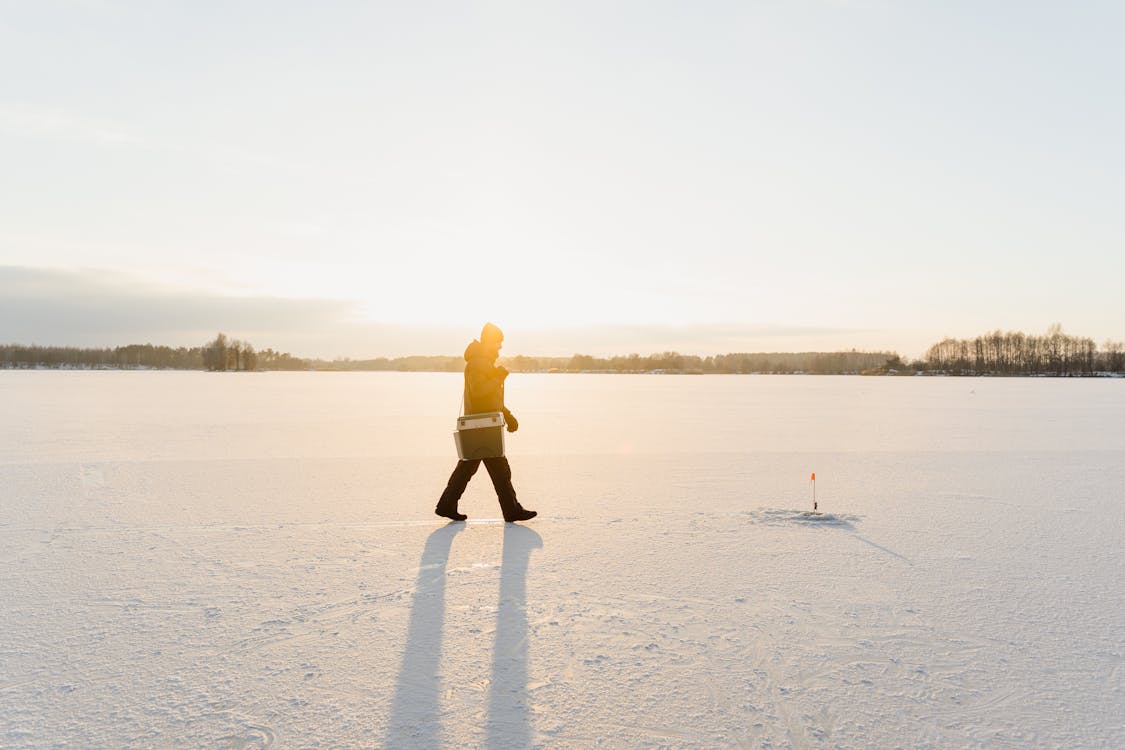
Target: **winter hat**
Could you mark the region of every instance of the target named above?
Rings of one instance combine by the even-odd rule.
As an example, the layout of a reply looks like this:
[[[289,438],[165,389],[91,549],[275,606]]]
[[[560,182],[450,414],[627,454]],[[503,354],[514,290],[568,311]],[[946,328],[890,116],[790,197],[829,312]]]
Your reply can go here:
[[[488,341],[499,342],[503,341],[504,336],[500,328],[491,322],[487,322],[482,329],[480,339],[482,343]]]

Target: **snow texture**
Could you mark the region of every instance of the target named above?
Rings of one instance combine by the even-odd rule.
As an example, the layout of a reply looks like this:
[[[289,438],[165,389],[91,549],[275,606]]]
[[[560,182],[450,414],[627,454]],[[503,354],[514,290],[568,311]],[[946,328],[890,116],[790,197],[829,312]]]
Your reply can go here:
[[[517,491],[542,516],[524,525],[503,524],[485,472],[478,473],[461,505],[470,522],[447,525],[431,509],[455,461],[451,436],[460,388],[458,375],[290,373],[2,372],[0,381],[0,746],[8,748],[455,748],[932,748],[1125,748],[1123,551],[1125,547],[1125,382],[1104,380],[774,377],[512,376],[507,397],[522,426],[507,442]],[[822,515],[810,517],[812,470]]]

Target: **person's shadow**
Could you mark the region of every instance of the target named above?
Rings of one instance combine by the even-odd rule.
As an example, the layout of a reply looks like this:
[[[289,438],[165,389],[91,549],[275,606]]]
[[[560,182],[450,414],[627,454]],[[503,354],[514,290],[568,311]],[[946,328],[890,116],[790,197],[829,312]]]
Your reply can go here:
[[[444,619],[446,570],[453,537],[465,528],[465,523],[451,523],[437,529],[427,538],[420,563],[410,610],[406,644],[395,693],[385,746],[389,748],[435,748],[440,746],[439,706],[441,681],[439,672],[443,623]]]
[[[527,571],[531,552],[544,546],[541,538],[532,528],[506,523],[504,530],[499,603],[494,643],[487,723],[487,747],[498,749],[527,748],[531,743],[530,711],[527,692],[528,632],[526,589]]]

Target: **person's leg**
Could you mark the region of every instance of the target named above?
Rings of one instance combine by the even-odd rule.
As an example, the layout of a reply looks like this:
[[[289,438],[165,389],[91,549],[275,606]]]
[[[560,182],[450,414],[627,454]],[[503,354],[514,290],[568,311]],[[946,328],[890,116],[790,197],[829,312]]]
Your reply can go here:
[[[535,516],[537,512],[524,509],[518,501],[511,479],[511,470],[510,465],[506,457],[483,459],[494,485],[505,521],[514,521],[527,520]]]
[[[480,458],[472,460],[459,461],[451,475],[435,509],[437,515],[460,521],[464,520],[468,517],[458,512],[457,508],[459,500],[464,492],[470,479],[477,471],[481,462]]]

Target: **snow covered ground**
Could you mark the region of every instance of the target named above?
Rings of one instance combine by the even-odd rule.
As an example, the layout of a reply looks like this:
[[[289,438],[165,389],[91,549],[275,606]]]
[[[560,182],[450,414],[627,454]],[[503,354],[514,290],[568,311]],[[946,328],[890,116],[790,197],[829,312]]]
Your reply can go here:
[[[524,525],[504,525],[483,468],[462,503],[470,523],[446,525],[431,510],[455,459],[450,435],[460,395],[457,375],[326,373],[0,372],[0,746],[8,748],[196,747],[780,748],[1125,748],[1125,586],[1125,382],[1113,380],[665,376],[512,376],[508,399],[521,424],[508,449],[522,503],[542,516]],[[809,519],[811,471],[825,517]]]

